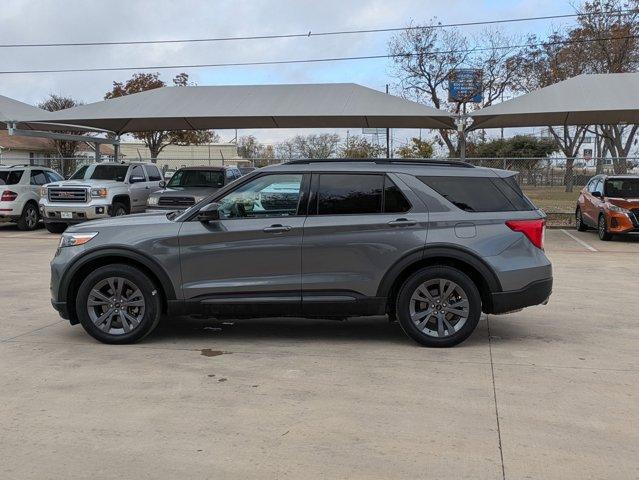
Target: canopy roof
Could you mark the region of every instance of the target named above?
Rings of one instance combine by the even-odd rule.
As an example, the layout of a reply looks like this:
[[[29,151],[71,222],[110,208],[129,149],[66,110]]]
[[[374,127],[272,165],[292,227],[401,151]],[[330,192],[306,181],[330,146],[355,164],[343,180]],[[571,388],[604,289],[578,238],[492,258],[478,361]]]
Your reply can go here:
[[[293,84],[286,85],[165,87],[54,112],[45,118],[50,122],[80,125],[110,130],[120,134],[132,132],[159,130],[253,128],[344,128],[348,127],[395,128],[454,128],[454,120],[450,114],[439,110],[355,84]],[[33,121],[41,119],[31,115],[24,118]]]
[[[9,122],[18,122],[22,119],[30,117],[45,120],[51,115],[49,112],[16,100],[0,95],[0,129],[6,129]],[[20,122],[20,126],[23,128],[33,128],[37,126],[35,125]]]
[[[485,128],[543,126],[582,125],[628,123],[639,123],[639,73],[622,73],[618,74],[601,74],[581,75],[495,105],[472,112],[469,116],[474,120],[471,129]]]

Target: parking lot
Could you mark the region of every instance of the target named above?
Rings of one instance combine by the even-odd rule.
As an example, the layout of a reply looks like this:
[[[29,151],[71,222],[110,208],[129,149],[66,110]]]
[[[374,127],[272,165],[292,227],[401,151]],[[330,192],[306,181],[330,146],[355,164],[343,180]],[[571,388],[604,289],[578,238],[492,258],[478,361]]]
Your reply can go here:
[[[453,349],[427,349],[418,347],[385,318],[353,319],[343,322],[268,319],[224,322],[168,321],[142,343],[131,346],[110,346],[97,343],[78,326],[71,327],[49,306],[49,264],[59,237],[42,230],[25,233],[7,224],[0,227],[0,255],[2,259],[0,342],[0,423],[2,478],[244,478],[509,478],[605,478],[639,478],[639,297],[637,293],[639,237],[600,242],[594,232],[548,230],[545,245],[555,269],[555,288],[549,304],[513,314],[484,318],[469,340]]]

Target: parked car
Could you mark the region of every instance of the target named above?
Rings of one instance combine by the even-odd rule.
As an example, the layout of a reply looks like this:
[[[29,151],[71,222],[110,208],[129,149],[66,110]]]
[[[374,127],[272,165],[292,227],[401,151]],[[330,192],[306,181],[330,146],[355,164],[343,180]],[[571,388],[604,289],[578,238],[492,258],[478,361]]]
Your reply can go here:
[[[218,318],[286,316],[342,319],[351,316],[388,315],[397,319],[406,333],[422,345],[441,347],[456,345],[473,333],[482,311],[493,315],[547,302],[552,288],[552,267],[543,250],[545,215],[522,194],[511,172],[443,161],[299,161],[263,168],[226,186],[183,212],[133,215],[74,226],[63,235],[51,267],[52,305],[72,324],[81,323],[88,333],[104,343],[128,343],[140,340],[154,329],[162,315],[203,314]]]
[[[218,190],[222,187],[242,176],[237,167],[231,166],[214,167],[202,166],[200,167],[188,167],[180,169],[174,174],[168,183],[162,182],[160,185],[161,189],[151,194],[147,200],[148,211],[166,210],[180,210],[191,206]]]
[[[0,165],[0,222],[15,222],[20,230],[33,230],[37,228],[41,219],[39,214],[38,203],[40,196],[40,187],[47,183],[63,180],[62,176],[53,170],[45,167],[24,165]]]
[[[578,200],[575,212],[577,230],[584,231],[590,228],[596,228],[600,239],[606,241],[611,240],[613,235],[639,231],[639,176],[633,175],[597,175],[591,179],[581,191]]]
[[[43,186],[39,203],[42,216],[47,230],[53,233],[61,233],[71,224],[112,216],[118,216],[145,211],[146,203],[150,193],[158,189],[163,177],[156,165],[136,162],[128,163],[104,162],[82,166],[67,181],[57,181]]]
[[[254,171],[258,169],[256,167],[248,166],[243,166],[245,167],[239,166],[241,167],[238,167],[242,175],[245,175]]]

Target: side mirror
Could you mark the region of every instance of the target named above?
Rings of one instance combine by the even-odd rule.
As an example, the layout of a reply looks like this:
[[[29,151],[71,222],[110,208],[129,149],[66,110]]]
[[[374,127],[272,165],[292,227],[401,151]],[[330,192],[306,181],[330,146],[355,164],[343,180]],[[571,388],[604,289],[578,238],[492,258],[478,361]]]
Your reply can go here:
[[[206,205],[200,209],[197,216],[197,220],[201,222],[205,222],[216,221],[220,219],[219,208],[220,206],[217,202],[213,202]]]
[[[162,189],[166,188],[167,183],[165,183],[167,182],[163,180],[159,182],[159,188],[163,188]]]
[[[592,196],[599,198],[602,198],[603,196],[601,192],[597,191],[593,191],[592,193],[591,191]]]
[[[132,176],[129,181],[130,181],[131,184],[136,183],[138,183],[146,181],[146,180],[144,177],[140,176]]]

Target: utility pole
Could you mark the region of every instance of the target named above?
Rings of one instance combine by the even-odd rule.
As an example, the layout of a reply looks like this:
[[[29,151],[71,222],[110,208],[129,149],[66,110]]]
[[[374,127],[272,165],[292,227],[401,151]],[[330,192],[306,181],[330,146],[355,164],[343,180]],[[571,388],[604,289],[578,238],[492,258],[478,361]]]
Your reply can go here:
[[[390,134],[390,128],[386,127],[386,158],[391,158]],[[386,84],[386,94],[389,94],[389,84]]]

